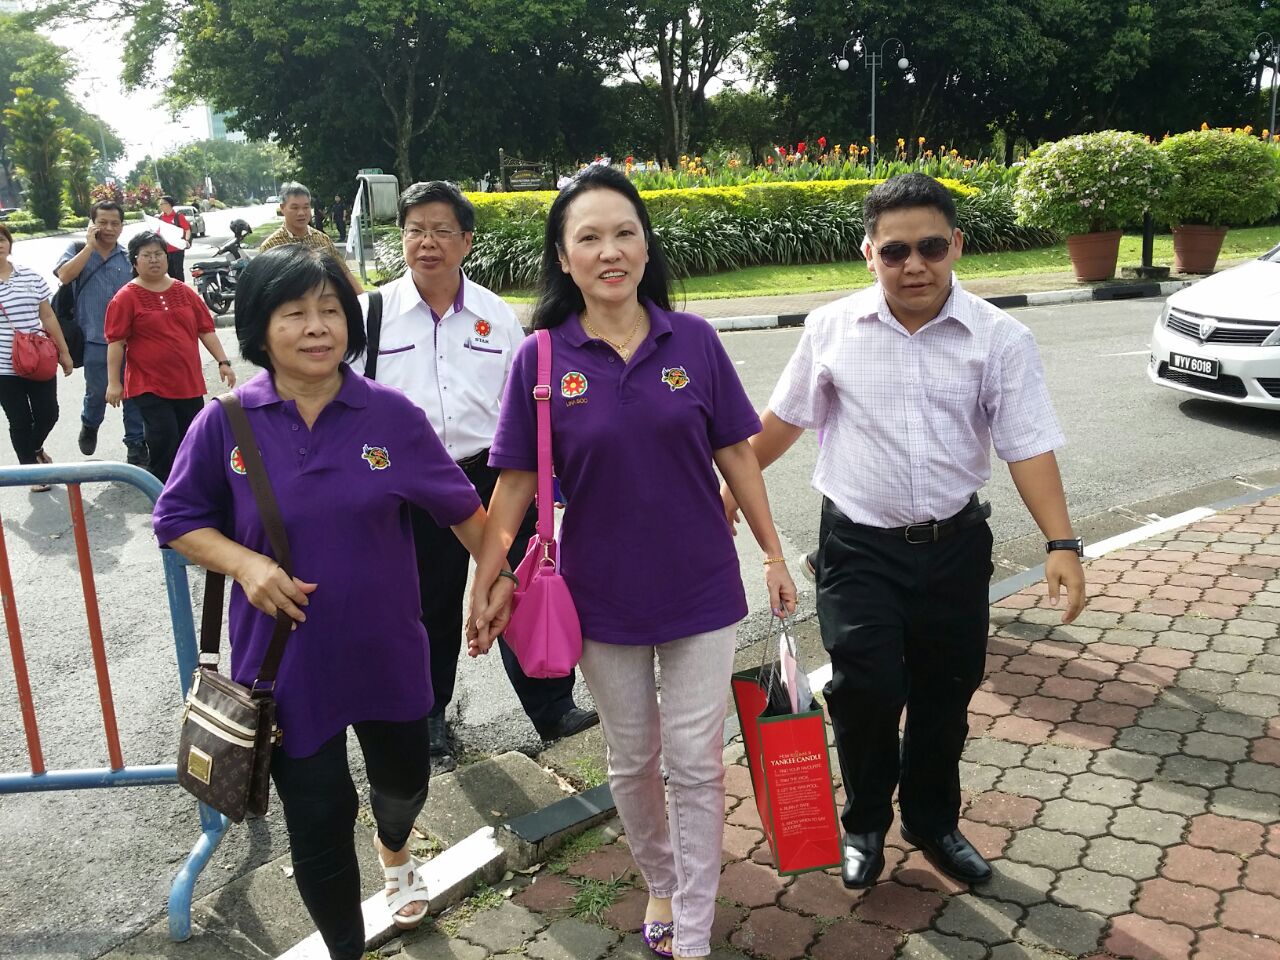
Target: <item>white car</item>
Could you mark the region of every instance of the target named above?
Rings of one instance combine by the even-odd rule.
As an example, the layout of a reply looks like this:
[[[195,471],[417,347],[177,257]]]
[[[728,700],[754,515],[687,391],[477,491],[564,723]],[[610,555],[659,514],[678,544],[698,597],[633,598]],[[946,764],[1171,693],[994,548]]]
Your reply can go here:
[[[1280,409],[1280,245],[1262,257],[1206,278],[1171,295],[1152,331],[1148,376],[1154,383],[1197,396],[1261,408]]]

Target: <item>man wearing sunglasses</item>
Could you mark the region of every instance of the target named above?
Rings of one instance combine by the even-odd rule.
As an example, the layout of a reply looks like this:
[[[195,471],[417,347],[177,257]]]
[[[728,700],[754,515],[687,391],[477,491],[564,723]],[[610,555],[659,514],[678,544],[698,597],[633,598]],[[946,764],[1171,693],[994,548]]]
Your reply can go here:
[[[1052,603],[1068,593],[1062,623],[1072,622],[1084,605],[1084,577],[1053,450],[1065,441],[1049,400],[1036,344],[1027,327],[961,288],[951,269],[964,250],[952,197],[937,181],[917,173],[892,178],[870,191],[864,202],[864,254],[876,285],[820,308],[807,317],[803,335],[762,416],[764,429],[751,440],[763,468],[781,456],[807,428],[820,431],[822,439],[813,484],[824,495],[816,564],[817,610],[833,673],[826,690],[845,787],[843,881],[850,889],[871,886],[883,869],[885,835],[893,820],[892,793],[898,788],[902,834],[946,874],[969,884],[988,880],[992,869],[958,830],[961,797],[958,765],[968,731],[967,706],[984,675],[992,536],[978,491],[990,477],[990,449],[1007,462],[1016,487],[1047,541],[1045,576]],[[736,520],[736,502],[724,493],[729,522]],[[900,741],[898,724],[905,707],[907,721]]]

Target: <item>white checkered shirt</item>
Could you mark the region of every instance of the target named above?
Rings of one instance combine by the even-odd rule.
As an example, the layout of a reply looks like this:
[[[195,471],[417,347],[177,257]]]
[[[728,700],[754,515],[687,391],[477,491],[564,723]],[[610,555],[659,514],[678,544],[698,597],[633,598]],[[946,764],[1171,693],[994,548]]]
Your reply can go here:
[[[963,290],[953,275],[952,292],[939,314],[911,336],[892,315],[879,284],[817,309],[807,316],[804,333],[768,403],[773,413],[787,423],[819,431],[821,446],[812,483],[853,522],[879,527],[892,527],[952,517],[990,477],[990,447],[1005,461],[1024,460],[1058,448],[1066,442],[1051,405],[1036,344],[1030,331],[1011,316]]]

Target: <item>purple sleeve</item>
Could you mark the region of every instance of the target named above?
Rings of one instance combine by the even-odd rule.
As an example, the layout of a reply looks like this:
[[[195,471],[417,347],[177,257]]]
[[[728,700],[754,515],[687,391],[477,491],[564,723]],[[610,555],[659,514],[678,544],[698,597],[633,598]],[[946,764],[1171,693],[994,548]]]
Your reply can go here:
[[[711,417],[708,427],[708,435],[713,449],[721,449],[748,439],[762,429],[761,422],[742,385],[733,363],[714,329],[706,324],[708,340],[708,366],[713,376]]]
[[[535,403],[532,394],[537,372],[537,337],[529,336],[518,347],[506,385],[500,409],[499,421],[490,451],[489,464],[495,468],[537,471],[537,433]]]
[[[413,452],[413,468],[401,475],[408,480],[409,485],[404,492],[405,499],[427,511],[440,527],[449,527],[467,520],[482,504],[475,489],[462,470],[449,456],[438,436],[430,425],[423,411],[402,395],[396,395],[397,407],[401,408],[407,428],[405,432]]]
[[[227,467],[224,463],[225,433],[229,425],[219,403],[213,402],[206,405],[192,423],[177,453],[170,476],[153,510],[153,529],[159,543],[164,545],[193,530],[211,528],[226,532],[232,529],[232,495],[227,479]]]

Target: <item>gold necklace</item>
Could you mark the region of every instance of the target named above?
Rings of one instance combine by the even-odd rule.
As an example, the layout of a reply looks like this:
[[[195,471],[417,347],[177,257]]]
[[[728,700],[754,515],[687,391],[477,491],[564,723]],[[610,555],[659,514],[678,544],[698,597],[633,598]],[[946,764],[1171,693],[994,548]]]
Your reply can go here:
[[[581,316],[582,323],[590,335],[605,342],[616,351],[624,362],[629,359],[631,352],[627,347],[638,331],[642,321],[646,315],[643,307],[641,307],[634,324],[626,338],[619,343],[615,342],[602,334],[593,327],[585,314]]]

